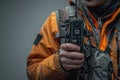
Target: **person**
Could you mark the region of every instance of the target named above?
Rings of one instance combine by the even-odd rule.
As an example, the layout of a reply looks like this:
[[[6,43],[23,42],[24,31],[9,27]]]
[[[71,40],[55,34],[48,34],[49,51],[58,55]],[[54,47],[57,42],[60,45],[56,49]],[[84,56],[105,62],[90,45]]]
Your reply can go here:
[[[78,46],[74,44],[70,43],[66,43],[60,44],[60,42],[59,38],[55,38],[56,36],[59,32],[59,26],[57,18],[57,15],[55,11],[53,11],[48,17],[45,22],[41,28],[39,33],[38,34],[36,39],[35,40],[27,59],[27,72],[28,80],[68,80],[67,78],[69,74],[68,70],[78,69],[82,68],[83,64],[85,60],[85,56],[84,53],[80,52],[81,48]],[[86,0],[86,4],[93,20],[94,24],[96,28],[99,33],[100,37],[99,44],[99,49],[103,51],[106,49],[108,43],[107,34],[108,33],[109,33],[112,28],[113,27],[109,27],[109,26],[112,22],[116,20],[116,19],[120,13],[120,6],[115,4],[117,4],[120,3],[120,1],[118,0]],[[117,45],[116,39],[116,35],[114,35],[111,40],[111,45],[110,50],[111,48],[110,55],[111,59],[112,59],[114,67],[114,72],[112,75],[112,80],[116,80],[116,76],[118,79],[117,72],[117,47],[114,45]],[[98,23],[99,19],[101,22],[99,23],[102,23],[102,27],[99,29]],[[95,40],[92,41],[93,45],[95,46]],[[70,4],[71,7],[71,0],[67,0]],[[114,31],[117,32],[117,30]]]

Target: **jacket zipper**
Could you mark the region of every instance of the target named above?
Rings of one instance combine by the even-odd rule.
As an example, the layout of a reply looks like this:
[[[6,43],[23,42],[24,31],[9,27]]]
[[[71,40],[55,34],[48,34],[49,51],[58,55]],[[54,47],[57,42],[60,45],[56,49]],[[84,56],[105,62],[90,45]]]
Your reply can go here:
[[[100,30],[101,32],[102,26],[102,21],[100,17],[98,19],[98,27]]]
[[[98,17],[98,32],[99,30],[98,35],[99,36],[98,39],[100,42],[100,35],[102,28],[102,22],[101,17]]]

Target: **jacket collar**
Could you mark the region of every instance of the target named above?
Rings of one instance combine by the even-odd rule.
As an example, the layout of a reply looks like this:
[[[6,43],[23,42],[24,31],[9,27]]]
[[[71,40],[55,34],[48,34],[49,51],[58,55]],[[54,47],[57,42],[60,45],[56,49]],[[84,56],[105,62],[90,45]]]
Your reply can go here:
[[[96,19],[99,17],[103,18],[101,19],[105,19],[109,17],[110,17],[115,10],[120,7],[120,1],[115,2],[112,6],[111,6],[100,16],[97,15],[95,11],[96,10],[89,9],[90,11]]]

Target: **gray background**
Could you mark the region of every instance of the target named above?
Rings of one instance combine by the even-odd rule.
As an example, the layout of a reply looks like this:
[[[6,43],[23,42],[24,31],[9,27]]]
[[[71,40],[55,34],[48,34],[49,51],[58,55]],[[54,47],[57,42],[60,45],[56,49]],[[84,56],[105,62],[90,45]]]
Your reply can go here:
[[[0,0],[0,80],[27,80],[26,71],[26,59],[28,55],[34,40],[35,40],[36,36],[39,31],[40,28],[49,14],[54,10],[60,8],[65,7],[63,6],[68,5],[67,0]]]

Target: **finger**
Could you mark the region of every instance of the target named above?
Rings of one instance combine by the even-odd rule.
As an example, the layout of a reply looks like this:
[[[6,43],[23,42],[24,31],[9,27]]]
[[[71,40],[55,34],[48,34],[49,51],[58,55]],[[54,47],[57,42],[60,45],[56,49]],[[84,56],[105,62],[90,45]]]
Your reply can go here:
[[[70,51],[75,51],[79,52],[80,51],[80,47],[76,45],[70,43],[67,43],[63,44],[59,47],[62,49],[64,49]]]
[[[60,50],[60,54],[59,55],[60,57],[64,57],[75,60],[79,60],[84,59],[84,54],[83,53],[73,52],[70,51],[70,52],[62,50]]]
[[[61,62],[62,64],[71,65],[79,65],[83,64],[84,60],[85,59],[79,60],[74,60],[63,57],[62,59],[61,57]]]
[[[63,64],[64,69],[67,70],[78,69],[82,67],[83,65],[84,64],[78,65],[71,65]]]

